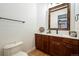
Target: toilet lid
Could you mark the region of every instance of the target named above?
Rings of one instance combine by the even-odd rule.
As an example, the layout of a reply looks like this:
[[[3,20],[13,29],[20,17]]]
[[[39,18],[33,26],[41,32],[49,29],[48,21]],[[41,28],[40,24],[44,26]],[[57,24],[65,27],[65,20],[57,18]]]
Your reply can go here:
[[[27,54],[26,53],[21,51],[22,52],[19,52],[11,56],[27,56]]]

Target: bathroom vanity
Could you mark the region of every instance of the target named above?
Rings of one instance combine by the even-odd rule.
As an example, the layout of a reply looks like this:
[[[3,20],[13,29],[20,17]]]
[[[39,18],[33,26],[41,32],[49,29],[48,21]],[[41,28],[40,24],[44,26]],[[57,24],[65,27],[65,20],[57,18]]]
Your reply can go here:
[[[72,16],[71,19],[70,18],[71,15],[75,15],[72,13],[73,8],[72,7],[73,5],[70,4],[69,3],[63,3],[63,4],[58,5],[48,9],[48,29],[49,31],[47,31],[47,33],[37,33],[35,34],[35,44],[37,49],[38,49],[50,55],[52,55],[52,56],[79,56],[79,37],[77,37],[77,34],[78,34],[77,32],[79,31],[78,28],[79,28],[78,25],[76,26],[74,25],[74,26],[72,24],[74,24],[74,22],[73,23],[71,22],[75,18],[75,16]],[[71,35],[71,36],[68,35],[64,35],[64,32],[63,35],[60,34],[59,36],[59,34],[60,32],[59,31],[68,31],[69,34]],[[74,35],[72,35],[72,27],[74,28],[73,30],[74,30],[73,32],[74,33],[74,31],[75,31],[76,34],[75,34],[75,37],[71,37],[71,36],[74,36]],[[53,29],[55,31],[56,30],[56,34],[53,33],[53,34],[51,34]],[[78,17],[79,17],[78,14],[77,14],[77,20],[78,20]],[[73,26],[70,26],[70,23],[72,23],[71,25]],[[77,6],[76,9],[79,9]],[[77,28],[77,30],[74,30],[75,29]],[[50,34],[47,34],[47,33],[50,33]],[[75,26],[76,28],[74,28]],[[77,13],[79,12],[79,11]],[[75,6],[75,5],[74,5]],[[79,6],[79,5],[78,5]],[[76,12],[76,11],[75,11]],[[74,18],[73,18],[74,17]],[[72,18],[73,18],[73,19]],[[71,27],[71,28],[70,28]]]
[[[38,49],[50,55],[55,56],[79,56],[79,39],[74,37],[70,37],[66,36],[68,37],[64,36],[55,35],[47,34],[42,34],[36,33],[35,36],[35,41],[36,49]]]

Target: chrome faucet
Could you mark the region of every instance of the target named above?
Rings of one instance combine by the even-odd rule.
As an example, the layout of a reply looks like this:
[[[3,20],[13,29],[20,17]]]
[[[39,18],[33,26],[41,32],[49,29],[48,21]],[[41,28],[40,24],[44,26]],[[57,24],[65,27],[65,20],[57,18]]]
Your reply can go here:
[[[58,34],[58,29],[56,29],[56,34]]]

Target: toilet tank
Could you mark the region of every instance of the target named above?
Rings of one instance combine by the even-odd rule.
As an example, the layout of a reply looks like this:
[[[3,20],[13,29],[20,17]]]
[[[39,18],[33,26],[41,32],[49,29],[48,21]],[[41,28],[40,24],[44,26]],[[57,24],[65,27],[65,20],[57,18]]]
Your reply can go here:
[[[12,43],[5,45],[3,49],[4,49],[4,56],[10,56],[14,54],[19,52],[20,50],[21,52],[21,49],[23,42],[19,41],[21,42]]]

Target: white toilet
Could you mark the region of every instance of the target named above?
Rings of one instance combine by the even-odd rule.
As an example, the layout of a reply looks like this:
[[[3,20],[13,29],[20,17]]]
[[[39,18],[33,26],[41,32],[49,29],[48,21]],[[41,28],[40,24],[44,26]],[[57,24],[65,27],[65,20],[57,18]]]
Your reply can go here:
[[[27,54],[25,52],[21,51],[21,47],[23,43],[24,42],[19,41],[21,42],[12,43],[7,45],[5,45],[3,49],[4,49],[4,56],[27,56]]]

